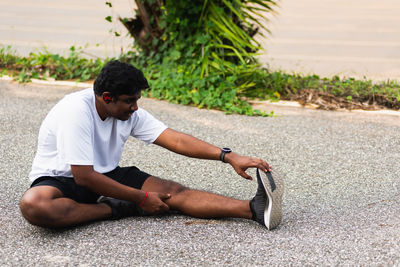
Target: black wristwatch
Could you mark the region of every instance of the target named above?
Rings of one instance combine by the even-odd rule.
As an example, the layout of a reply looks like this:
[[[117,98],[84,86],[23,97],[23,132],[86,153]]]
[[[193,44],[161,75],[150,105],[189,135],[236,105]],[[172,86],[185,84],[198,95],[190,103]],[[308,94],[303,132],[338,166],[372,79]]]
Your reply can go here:
[[[225,154],[230,153],[233,151],[229,148],[224,147],[226,148],[221,148],[220,160],[225,163],[226,163],[225,158]]]

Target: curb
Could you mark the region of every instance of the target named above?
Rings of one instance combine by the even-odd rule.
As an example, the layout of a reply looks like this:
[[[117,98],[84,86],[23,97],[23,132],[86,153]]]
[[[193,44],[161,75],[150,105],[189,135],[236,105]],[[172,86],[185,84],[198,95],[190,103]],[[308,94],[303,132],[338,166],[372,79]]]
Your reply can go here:
[[[253,105],[262,105],[277,106],[281,107],[298,108],[317,110],[319,106],[312,104],[308,104],[304,106],[303,107],[300,103],[293,101],[288,101],[282,100],[275,102],[273,102],[269,100],[262,101],[252,100],[253,101],[248,101]],[[376,114],[385,115],[400,116],[400,110],[380,109],[382,110],[369,110],[355,109],[351,110],[339,109],[341,110],[336,110],[333,112],[352,112],[368,114]]]
[[[94,83],[83,82],[65,81],[47,80],[31,79],[31,83],[36,84],[50,85],[69,86],[74,87],[85,88],[92,87]],[[309,105],[303,106],[297,102],[293,101],[289,101],[281,100],[276,102],[268,101],[270,100],[262,101],[253,100],[249,103],[253,104],[257,104],[274,106],[287,107],[298,108],[313,109],[317,109],[317,105]],[[374,111],[368,110],[362,110],[354,109],[356,110],[346,111],[344,112],[354,112],[368,114],[376,114],[396,116],[400,116],[400,110],[396,111],[397,110],[372,110]],[[12,77],[6,75],[0,76],[0,80],[13,81]]]
[[[47,80],[31,79],[31,82],[29,83],[38,84],[51,85],[68,86],[84,88],[92,87],[94,85],[91,83],[83,82],[65,81]],[[0,77],[0,80],[12,81],[15,80],[11,77],[6,75],[2,75],[4,76]]]

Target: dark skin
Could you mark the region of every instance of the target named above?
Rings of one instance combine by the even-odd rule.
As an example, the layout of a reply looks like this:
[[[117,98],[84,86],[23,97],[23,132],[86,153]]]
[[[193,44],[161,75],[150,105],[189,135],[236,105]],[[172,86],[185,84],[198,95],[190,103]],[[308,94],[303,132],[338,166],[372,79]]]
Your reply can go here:
[[[140,190],[123,185],[102,174],[95,171],[91,165],[71,165],[72,174],[77,184],[84,186],[101,195],[130,201],[139,204],[143,202],[147,191],[148,196],[141,207],[147,214],[156,214],[164,212],[170,209],[177,210],[191,216],[203,218],[229,217],[246,218],[250,219],[252,215],[249,206],[249,201],[237,200],[206,192],[190,189],[172,181],[162,179],[152,176],[147,179]],[[64,197],[59,189],[49,186],[40,186],[29,189],[22,198],[20,206],[23,216],[32,224],[48,227],[62,227],[79,224],[84,222],[108,218],[111,214],[111,208],[105,204],[81,204]],[[207,143],[194,137],[168,128],[156,139],[154,143],[173,152],[190,157],[203,159],[218,160],[221,152],[220,148]],[[113,98],[109,92],[105,92],[96,98],[95,106],[100,117],[103,121],[108,117],[113,117],[122,120],[127,120],[138,108],[138,101],[141,97],[141,93],[133,95],[120,95],[117,99]],[[270,165],[265,160],[243,156],[232,152],[225,155],[225,161],[231,165],[239,175],[246,179],[253,180],[245,171],[249,168],[258,168],[264,171],[271,171]]]
[[[113,117],[123,121],[128,120],[131,115],[138,109],[138,100],[142,97],[140,92],[134,95],[120,95],[116,100],[109,92],[105,92],[100,96],[96,96],[96,108],[101,119],[104,120],[108,117]]]

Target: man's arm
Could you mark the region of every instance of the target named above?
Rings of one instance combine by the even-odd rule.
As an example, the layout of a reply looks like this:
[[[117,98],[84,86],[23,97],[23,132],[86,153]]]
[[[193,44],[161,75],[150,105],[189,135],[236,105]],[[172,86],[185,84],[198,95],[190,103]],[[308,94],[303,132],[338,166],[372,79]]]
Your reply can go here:
[[[146,192],[121,184],[106,176],[95,171],[91,165],[71,165],[72,173],[76,183],[81,186],[86,187],[97,194],[114,198],[130,201],[139,204],[144,201]],[[148,192],[148,197],[141,208],[149,214],[158,213],[169,210],[169,206],[162,200],[168,199],[171,195],[155,192]]]
[[[221,152],[220,148],[198,139],[194,137],[168,128],[156,139],[154,143],[176,153],[190,157],[205,159],[219,160]],[[270,171],[271,168],[267,162],[261,159],[253,158],[239,155],[234,152],[225,154],[225,161],[231,165],[239,175],[247,179],[253,180],[245,171],[251,167],[258,168],[264,171]]]

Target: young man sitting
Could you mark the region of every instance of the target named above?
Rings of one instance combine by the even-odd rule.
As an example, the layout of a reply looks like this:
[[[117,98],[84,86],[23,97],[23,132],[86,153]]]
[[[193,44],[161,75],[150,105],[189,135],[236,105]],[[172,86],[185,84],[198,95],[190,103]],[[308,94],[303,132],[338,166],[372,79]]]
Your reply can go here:
[[[142,72],[131,65],[117,61],[110,61],[101,71],[94,84],[94,89],[90,88],[67,95],[54,106],[44,120],[39,131],[37,151],[29,177],[33,183],[23,196],[20,203],[20,208],[24,217],[32,224],[44,227],[65,227],[91,221],[105,219],[118,219],[123,217],[158,214],[172,210],[191,216],[202,218],[232,217],[252,219],[272,230],[280,223],[282,216],[281,206],[283,187],[282,181],[272,170],[268,163],[264,160],[239,155],[227,148],[219,148],[186,134],[170,129],[146,111],[138,107],[141,91],[147,89],[149,85]],[[136,167],[118,167],[124,144],[130,135],[147,143],[153,143],[176,153],[195,158],[219,160],[230,164],[238,174],[247,179],[252,179],[245,171],[249,168],[257,168],[258,191],[251,201],[238,200],[206,192],[191,189],[172,181],[159,178],[141,171]]]

